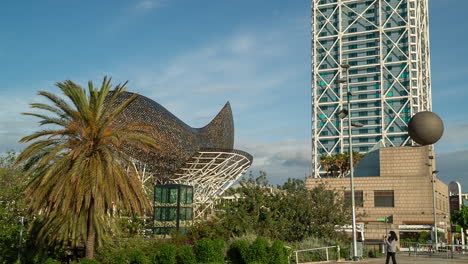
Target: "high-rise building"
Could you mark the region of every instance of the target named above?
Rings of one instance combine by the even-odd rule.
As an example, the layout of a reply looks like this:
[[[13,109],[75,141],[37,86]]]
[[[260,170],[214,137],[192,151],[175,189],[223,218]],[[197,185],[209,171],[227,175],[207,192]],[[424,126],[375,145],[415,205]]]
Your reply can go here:
[[[428,0],[312,0],[312,164],[314,177],[320,177],[320,156],[348,152],[348,130],[347,121],[339,118],[338,113],[342,108],[346,108],[347,96],[347,84],[338,84],[338,80],[347,80],[352,94],[350,114],[353,123],[362,123],[363,127],[352,127],[353,150],[363,153],[370,151],[377,143],[386,146],[404,146],[413,144],[407,134],[407,124],[412,116],[419,111],[431,111],[431,86],[429,48]],[[340,65],[349,65],[348,70]]]

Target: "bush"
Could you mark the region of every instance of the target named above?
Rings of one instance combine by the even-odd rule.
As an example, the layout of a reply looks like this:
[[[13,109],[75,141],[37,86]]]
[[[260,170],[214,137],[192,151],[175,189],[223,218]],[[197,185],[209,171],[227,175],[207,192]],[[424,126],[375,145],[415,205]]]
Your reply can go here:
[[[196,264],[196,257],[193,251],[192,246],[188,245],[183,245],[185,246],[180,247],[177,252],[176,261],[177,264]]]
[[[96,259],[100,261],[100,263],[105,264],[127,264],[133,261],[135,261],[131,263],[149,263],[152,261],[146,256],[150,256],[154,254],[154,249],[159,247],[160,242],[156,241],[147,241],[139,239],[132,239],[123,241],[108,243],[99,248],[96,255]]]
[[[153,259],[153,263],[164,264],[176,264],[176,260],[177,248],[174,244],[165,243],[160,246]]]
[[[265,238],[261,237],[258,237],[251,245],[248,251],[248,255],[244,259],[246,264],[255,263],[267,263],[268,259],[268,250],[269,246],[268,242]]]
[[[108,256],[102,263],[113,264],[128,264],[130,261],[128,256],[125,252],[125,251],[122,250],[117,252],[113,255]]]
[[[93,259],[84,258],[80,260],[79,263],[82,264],[99,264],[100,262],[94,259]]]
[[[189,230],[186,235],[189,241],[196,241],[200,240],[204,238],[211,239],[217,239],[228,240],[231,235],[232,234],[217,221],[216,222],[210,221],[205,221],[207,222],[202,222],[194,224]]]
[[[60,264],[60,262],[56,260],[51,258],[47,258],[43,263],[44,264]]]
[[[288,253],[285,247],[283,242],[278,240],[275,240],[272,244],[269,250],[268,263],[271,264],[288,264]]]
[[[219,239],[212,240],[204,238],[196,242],[194,249],[197,261],[201,263],[208,263],[212,262],[217,263],[224,263],[224,241]]]
[[[374,249],[370,249],[372,250],[369,250],[367,255],[368,255],[369,258],[377,258],[382,256],[382,253],[378,250]]]
[[[107,255],[105,257],[101,255],[100,261],[101,259],[102,263],[113,264],[149,264],[150,262],[146,255],[141,249],[137,248],[132,249],[128,248],[120,248],[111,252]],[[91,261],[90,264],[92,264]]]
[[[244,257],[247,256],[249,249],[249,243],[246,241],[248,240],[240,239],[231,243],[227,252],[227,257],[232,263],[237,264],[245,264],[245,262]]]
[[[140,249],[137,248],[137,249],[130,250],[127,255],[128,256],[127,259],[128,259],[130,264],[149,264],[150,262],[148,258],[144,252]]]

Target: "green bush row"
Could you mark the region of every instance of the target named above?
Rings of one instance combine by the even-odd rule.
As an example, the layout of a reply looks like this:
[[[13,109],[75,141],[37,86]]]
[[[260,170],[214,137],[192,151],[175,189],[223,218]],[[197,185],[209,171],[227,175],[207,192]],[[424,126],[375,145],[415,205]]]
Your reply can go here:
[[[236,264],[287,264],[288,260],[289,252],[284,246],[283,242],[277,240],[273,242],[270,247],[268,242],[265,238],[259,237],[249,245],[248,241],[242,239],[234,241],[230,246],[227,252],[227,257],[230,262]]]
[[[202,246],[198,245],[205,242],[198,241],[194,246],[187,244],[177,246],[174,244],[166,242],[142,241],[129,241],[125,242],[106,246],[100,249],[96,257],[97,261],[96,263],[109,264],[196,264],[199,256],[195,254],[196,250]],[[210,245],[214,244],[216,242],[208,241]],[[224,242],[222,242],[224,248]]]
[[[290,253],[281,241],[277,240],[270,244],[264,237],[258,237],[251,243],[244,239],[239,239],[232,242],[226,250],[224,241],[219,239],[209,239],[205,238],[198,241],[193,245],[189,244],[181,244],[177,245],[169,242],[145,241],[133,241],[117,242],[100,248],[97,253],[96,260],[81,259],[79,263],[84,264],[165,264],[192,264],[203,263],[220,264],[226,261],[235,264],[287,264]],[[59,264],[58,260],[48,259],[43,263],[50,264]]]

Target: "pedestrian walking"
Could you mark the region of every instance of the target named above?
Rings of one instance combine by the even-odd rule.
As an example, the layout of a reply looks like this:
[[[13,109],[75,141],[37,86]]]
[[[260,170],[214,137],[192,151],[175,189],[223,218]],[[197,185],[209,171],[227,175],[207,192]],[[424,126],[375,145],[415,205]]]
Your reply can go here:
[[[393,264],[397,264],[395,256],[396,252],[396,248],[398,239],[395,232],[394,231],[390,231],[388,235],[384,237],[384,243],[385,243],[387,247],[386,264],[389,264],[390,257],[392,258],[392,262]]]

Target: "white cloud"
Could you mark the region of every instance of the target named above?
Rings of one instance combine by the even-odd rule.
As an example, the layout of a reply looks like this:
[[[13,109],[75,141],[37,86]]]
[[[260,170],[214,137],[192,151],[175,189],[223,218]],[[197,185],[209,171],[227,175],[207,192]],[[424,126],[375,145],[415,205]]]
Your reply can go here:
[[[212,109],[205,116],[214,116],[226,101],[231,101],[236,112],[254,108],[263,102],[267,102],[278,95],[274,91],[290,88],[290,82],[300,76],[300,71],[283,64],[294,51],[284,43],[284,35],[277,32],[261,32],[245,31],[196,47],[181,54],[164,63],[159,61],[157,65],[147,65],[141,68],[125,69],[126,76],[131,80],[130,87],[140,93],[160,103],[183,120],[200,119],[193,114],[199,109]],[[213,117],[211,117],[196,125],[203,125]],[[180,104],[182,97],[187,104]],[[170,105],[175,105],[180,108],[171,108]]]
[[[254,158],[253,164],[250,170],[255,171],[261,170],[266,172],[270,183],[277,184],[283,183],[289,178],[303,178],[310,173],[310,162],[311,156],[310,152],[311,148],[310,140],[306,139],[288,139],[269,143],[250,141],[242,141],[235,145],[237,149],[245,151],[251,154]]]
[[[139,2],[135,7],[138,9],[146,9],[146,10],[159,8],[164,7],[165,3],[165,1],[157,0],[146,0]]]
[[[22,115],[21,112],[30,112],[29,103],[33,103],[33,100],[38,101],[36,97],[4,96],[0,96],[0,103],[2,111],[0,111],[0,153],[3,153],[12,149],[17,150],[21,149],[23,146],[18,141],[23,137],[34,132],[38,129],[37,124],[37,119],[33,117]]]

